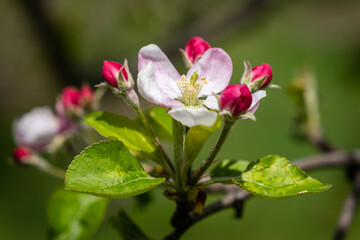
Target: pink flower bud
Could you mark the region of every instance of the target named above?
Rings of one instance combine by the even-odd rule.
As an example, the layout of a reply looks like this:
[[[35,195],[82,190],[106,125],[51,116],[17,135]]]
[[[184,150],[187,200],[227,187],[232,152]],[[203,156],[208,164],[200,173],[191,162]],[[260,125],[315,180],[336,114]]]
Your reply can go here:
[[[67,87],[63,89],[61,97],[61,102],[65,109],[69,109],[80,106],[79,105],[79,102],[81,94],[79,90],[73,87]]]
[[[85,85],[84,84],[80,90],[80,97],[79,102],[82,107],[87,108],[91,106],[94,102],[95,100],[95,96],[92,89],[89,86]]]
[[[112,86],[116,88],[119,88],[118,84],[118,80],[120,69],[122,68],[121,72],[122,74],[122,78],[126,81],[128,81],[128,75],[126,70],[125,67],[123,69],[123,65],[119,63],[105,60],[103,63],[102,74],[103,78]]]
[[[256,66],[252,69],[251,82],[257,81],[256,80],[258,79],[266,76],[267,75],[266,79],[261,84],[259,89],[264,89],[270,82],[272,78],[272,70],[270,65],[265,63],[264,63],[261,65]]]
[[[247,85],[243,84],[236,84],[234,85],[230,85],[221,93],[220,98],[220,105],[221,109],[230,112],[233,117],[237,117],[242,114],[246,113],[246,111],[250,108],[252,101],[252,95]]]
[[[203,38],[199,37],[194,37],[190,39],[186,45],[185,50],[185,52],[187,56],[191,63],[194,63],[197,59],[198,57],[203,55],[207,49],[211,48],[210,46]]]
[[[16,147],[13,151],[13,155],[12,153],[13,158],[17,164],[22,164],[26,163],[29,159],[29,158],[32,154],[30,149],[26,147],[22,146],[18,146],[20,147]]]

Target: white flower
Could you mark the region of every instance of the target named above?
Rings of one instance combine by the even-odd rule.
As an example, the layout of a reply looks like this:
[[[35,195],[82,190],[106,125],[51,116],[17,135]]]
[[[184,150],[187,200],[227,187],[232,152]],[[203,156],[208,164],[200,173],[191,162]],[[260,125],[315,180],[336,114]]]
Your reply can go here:
[[[52,110],[48,107],[38,107],[33,109],[29,112],[20,117],[20,119],[15,120],[13,126],[13,132],[15,140],[18,145],[25,146],[39,151],[44,149],[54,138],[60,130],[60,126],[58,118],[53,114]]]
[[[151,44],[142,48],[139,53],[138,66],[139,73],[138,78],[138,85],[139,93],[147,100],[158,105],[170,108],[169,114],[176,120],[189,127],[200,125],[212,126],[215,122],[217,117],[217,113],[208,109],[214,109],[213,99],[207,97],[215,93],[219,93],[229,84],[233,68],[231,59],[225,51],[219,48],[211,48],[206,51],[199,61],[196,62],[186,75],[180,75],[166,56],[157,45]]]

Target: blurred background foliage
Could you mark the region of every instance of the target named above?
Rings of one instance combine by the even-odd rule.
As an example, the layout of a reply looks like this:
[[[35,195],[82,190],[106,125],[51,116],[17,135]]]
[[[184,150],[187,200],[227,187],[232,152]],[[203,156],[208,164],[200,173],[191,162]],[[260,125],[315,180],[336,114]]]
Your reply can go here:
[[[232,83],[238,83],[243,70],[242,60],[247,59],[255,66],[264,62],[271,64],[274,73],[273,82],[282,86],[283,90],[269,90],[257,114],[258,121],[239,121],[219,156],[226,158],[253,160],[268,154],[277,154],[295,159],[317,153],[315,149],[307,143],[298,141],[292,137],[292,126],[296,111],[286,94],[286,88],[297,72],[307,65],[315,71],[319,91],[323,126],[326,136],[338,147],[349,150],[359,147],[360,97],[360,1],[319,1],[249,0],[245,1],[231,0],[218,1],[212,0],[191,1],[187,0],[121,0],[89,1],[51,0],[2,0],[0,4],[0,116],[1,141],[0,162],[1,195],[0,202],[0,239],[45,239],[47,228],[45,206],[51,193],[57,188],[62,186],[62,182],[29,168],[15,168],[7,160],[14,145],[11,132],[12,120],[35,106],[53,105],[62,87],[69,85],[80,86],[83,81],[89,81],[93,86],[101,81],[102,60],[122,61],[127,58],[132,71],[136,77],[138,49],[152,42],[158,44],[180,70],[185,70],[177,50],[184,47],[189,38],[196,35],[202,36],[213,46],[222,47],[232,57],[234,68]],[[315,177],[334,186],[324,193],[281,200],[266,200],[254,198],[247,202],[243,218],[235,221],[232,210],[226,210],[194,226],[184,235],[184,239],[329,239],[333,234],[340,209],[350,187],[342,170],[329,169],[309,173]],[[175,208],[174,203],[166,200],[159,189],[152,192],[153,203],[147,208],[139,210],[131,199],[111,201],[106,218],[115,214],[120,207],[125,209],[150,237],[160,239],[172,230],[168,220]],[[107,111],[124,114],[129,112],[128,107],[119,99],[107,93],[101,107]],[[117,239],[117,234],[105,220],[94,239]],[[348,239],[360,239],[360,209],[348,234]],[[206,146],[211,146],[217,136],[213,136]],[[200,158],[205,156],[207,152],[201,151]],[[146,109],[151,106],[144,102]]]

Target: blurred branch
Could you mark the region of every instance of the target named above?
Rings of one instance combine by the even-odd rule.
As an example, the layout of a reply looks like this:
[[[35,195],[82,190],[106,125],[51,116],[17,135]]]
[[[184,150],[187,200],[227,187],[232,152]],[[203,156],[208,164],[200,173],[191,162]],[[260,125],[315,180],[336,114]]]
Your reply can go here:
[[[64,37],[60,30],[47,14],[42,0],[34,0],[30,1],[26,0],[17,0],[22,7],[30,22],[37,36],[41,42],[44,49],[44,54],[47,55],[48,61],[51,67],[57,75],[58,81],[62,83],[62,85],[70,85],[78,82],[85,78],[91,82],[92,74],[88,74],[78,71],[79,68],[77,67],[69,53],[69,50],[65,43]]]
[[[188,215],[187,224],[181,228],[177,228],[164,239],[171,240],[179,239],[191,226],[205,218],[215,213],[228,208],[234,208],[237,218],[241,217],[244,201],[252,196],[251,194],[241,189],[234,185],[213,184],[205,188],[205,192],[225,192],[226,194],[222,199],[205,207],[202,215],[198,216],[192,215]],[[335,151],[312,156],[294,161],[293,164],[298,166],[304,170],[312,170],[329,167],[340,167],[345,168],[349,166],[360,166],[360,149],[356,149],[351,155],[344,152]],[[360,174],[357,174],[357,181],[356,190],[353,191],[351,203],[347,203],[347,205],[353,206],[355,200],[357,201],[360,189]],[[350,225],[353,213],[349,216],[350,207],[346,207],[346,213],[341,222],[348,227]]]
[[[340,215],[336,231],[334,235],[334,240],[340,240],[345,239],[346,235],[347,232],[351,224],[359,202],[360,186],[360,171],[359,169],[356,173],[354,181],[354,185],[352,190],[349,194],[344,203],[342,211]]]

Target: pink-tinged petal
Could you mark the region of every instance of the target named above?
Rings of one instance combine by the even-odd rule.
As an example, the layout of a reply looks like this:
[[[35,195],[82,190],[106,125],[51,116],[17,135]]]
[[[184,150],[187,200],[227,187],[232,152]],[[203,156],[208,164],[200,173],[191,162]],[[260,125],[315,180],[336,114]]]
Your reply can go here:
[[[197,58],[205,53],[205,51],[209,49],[210,47],[210,46],[203,38],[199,37],[192,37],[188,42],[185,47],[185,52],[187,56],[191,63],[194,63]]]
[[[53,114],[52,110],[48,107],[37,107],[22,116],[17,120],[15,120],[13,127],[15,141],[19,145],[25,146],[37,150],[44,150],[47,145],[52,141],[59,131],[60,129],[59,119]]]
[[[152,83],[156,85],[156,87],[161,89],[162,92],[168,96],[173,99],[177,98],[182,95],[177,85],[176,80],[180,80],[180,75],[172,64],[167,57],[158,46],[154,44],[149,45],[144,47],[139,51],[138,62],[138,68],[139,72],[146,67],[151,62],[153,66],[153,74],[154,79]]]
[[[260,90],[252,94],[252,102],[250,107],[248,111],[249,112],[253,114],[254,114],[257,109],[258,109],[260,101],[262,98],[266,97],[266,91],[262,90]]]
[[[180,102],[171,98],[165,91],[164,93],[164,89],[159,86],[159,82],[157,80],[155,76],[154,69],[154,65],[151,61],[146,67],[142,68],[138,75],[137,84],[139,92],[141,95],[143,97],[150,102],[151,102],[164,107],[169,107],[169,108],[182,106],[184,105]]]
[[[199,125],[211,126],[215,124],[217,117],[217,113],[208,110],[208,109],[201,107],[203,108],[184,107],[180,107],[178,108],[174,108],[168,112],[174,119],[180,122],[184,125],[190,127],[196,126]]]
[[[206,51],[199,61],[197,61],[187,74],[187,79],[191,79],[190,78],[196,70],[199,76],[200,77],[206,77],[208,83],[203,86],[200,92],[199,96],[205,96],[209,95],[213,92],[218,93],[225,89],[225,88],[229,83],[232,75],[233,67],[231,59],[229,55],[223,50],[219,48],[211,48]]]
[[[214,95],[210,95],[206,98],[207,99],[203,101],[203,104],[207,107],[213,110],[215,110],[219,111],[219,105],[218,100]]]

